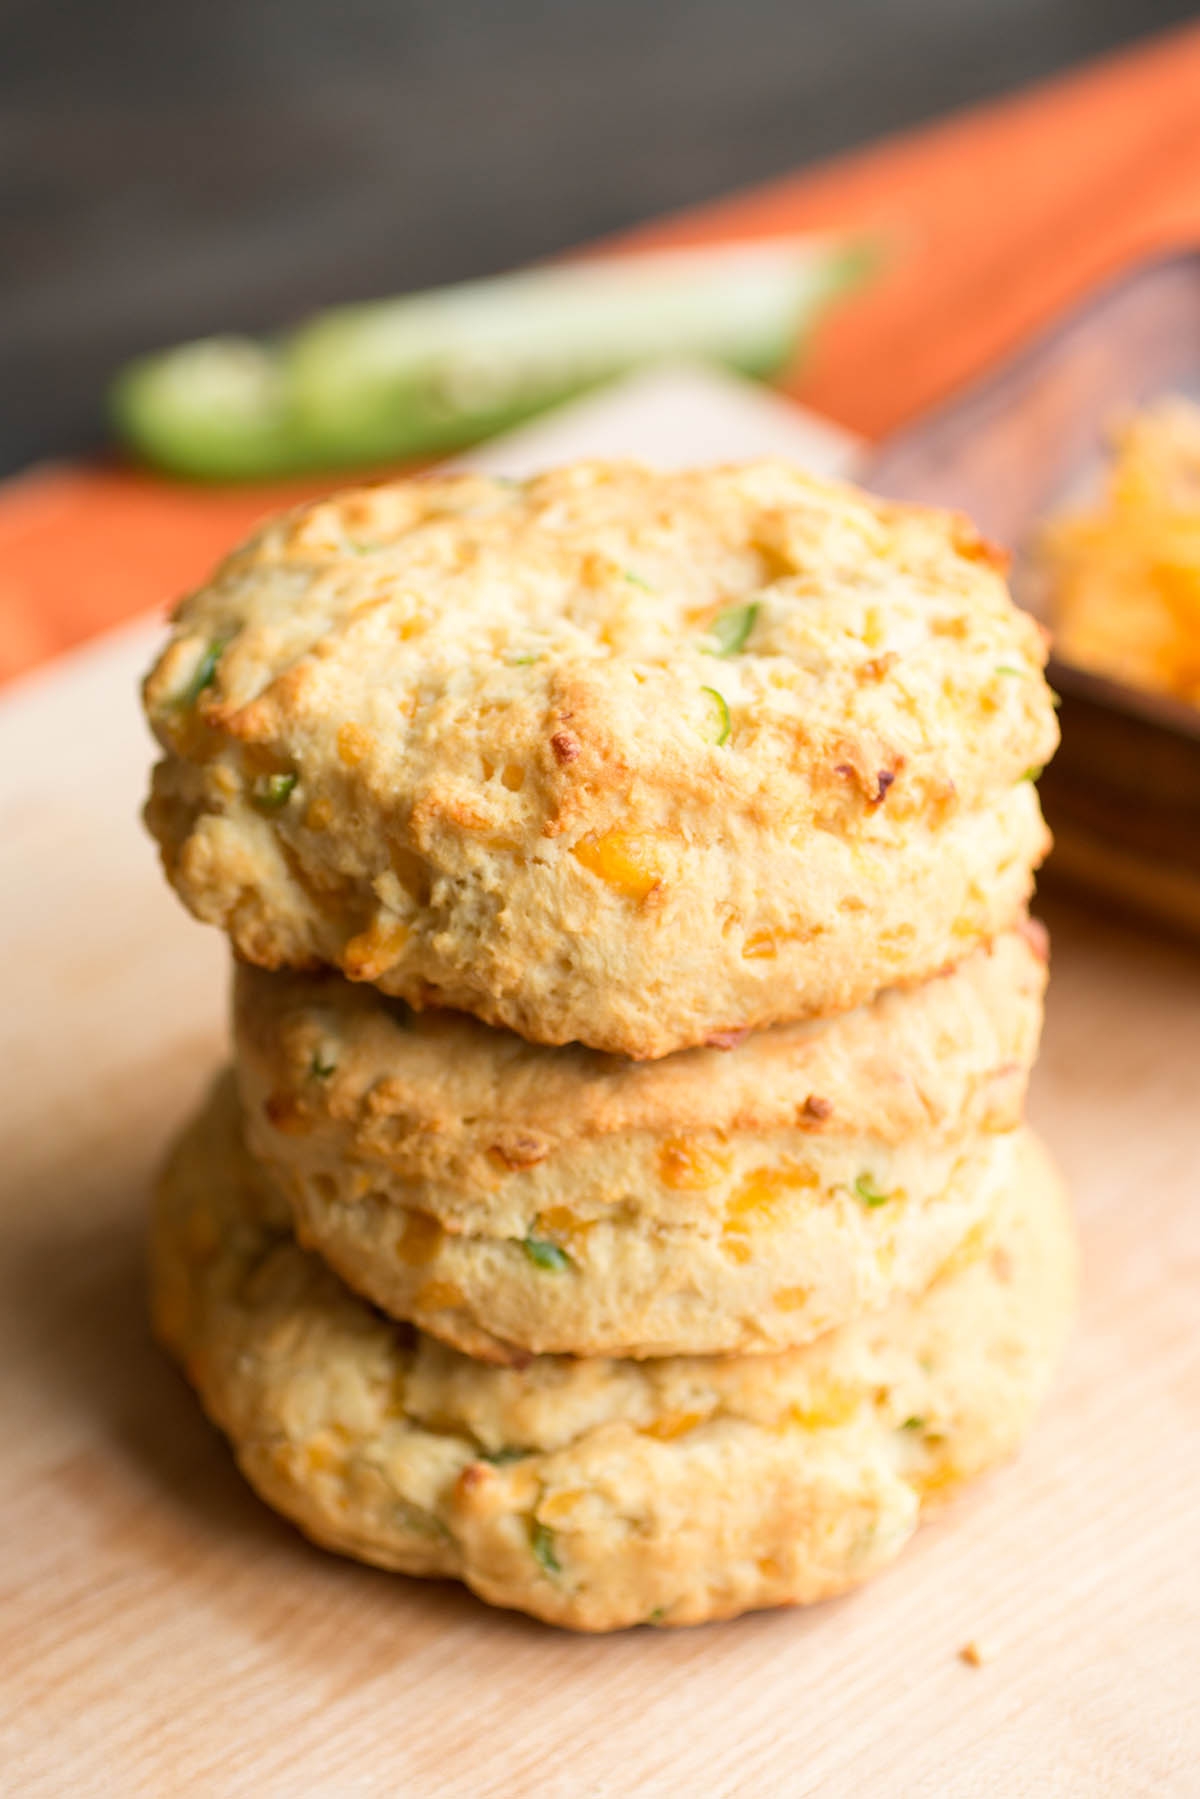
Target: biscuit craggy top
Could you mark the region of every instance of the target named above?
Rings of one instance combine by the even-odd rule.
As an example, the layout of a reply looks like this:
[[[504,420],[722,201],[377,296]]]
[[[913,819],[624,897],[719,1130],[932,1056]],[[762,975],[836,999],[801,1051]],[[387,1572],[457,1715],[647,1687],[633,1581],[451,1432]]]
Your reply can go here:
[[[246,958],[270,967],[330,964],[412,1001],[455,1005],[529,1036],[652,1057],[732,1029],[844,1009],[889,982],[920,978],[1011,921],[1046,843],[1029,774],[1053,751],[1056,735],[1039,628],[1011,605],[994,553],[957,517],[888,505],[774,462],[677,474],[589,463],[517,483],[455,475],[350,492],[271,522],[178,609],[172,638],[146,683],[146,707],[165,751],[148,814],[174,885],[197,915],[224,926]]]

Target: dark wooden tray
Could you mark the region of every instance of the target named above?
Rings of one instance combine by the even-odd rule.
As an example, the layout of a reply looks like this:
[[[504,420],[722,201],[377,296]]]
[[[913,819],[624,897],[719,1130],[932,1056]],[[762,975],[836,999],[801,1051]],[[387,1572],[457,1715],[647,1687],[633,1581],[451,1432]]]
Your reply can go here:
[[[862,478],[868,488],[893,497],[960,507],[992,538],[1014,551],[1013,587],[1022,603],[1041,615],[1044,605],[1027,552],[1035,527],[1093,482],[1101,469],[1105,434],[1113,420],[1167,391],[1200,396],[1200,253],[1157,262],[1110,286],[991,377],[941,410],[888,440],[874,452]],[[1040,783],[1044,804],[1057,841],[1050,876],[1103,894],[1127,907],[1200,936],[1200,710],[1105,680],[1052,657],[1049,675],[1062,700],[1063,745]]]

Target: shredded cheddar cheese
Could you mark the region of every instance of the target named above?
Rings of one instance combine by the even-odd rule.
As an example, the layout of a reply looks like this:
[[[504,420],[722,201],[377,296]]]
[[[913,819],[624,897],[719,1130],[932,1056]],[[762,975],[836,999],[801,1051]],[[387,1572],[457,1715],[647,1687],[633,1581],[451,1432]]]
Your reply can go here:
[[[1103,499],[1092,509],[1065,514],[1045,529],[1040,547],[1048,580],[1058,649],[1065,660],[1114,679],[1200,704],[1200,406],[1171,397],[1135,416],[1117,432]]]

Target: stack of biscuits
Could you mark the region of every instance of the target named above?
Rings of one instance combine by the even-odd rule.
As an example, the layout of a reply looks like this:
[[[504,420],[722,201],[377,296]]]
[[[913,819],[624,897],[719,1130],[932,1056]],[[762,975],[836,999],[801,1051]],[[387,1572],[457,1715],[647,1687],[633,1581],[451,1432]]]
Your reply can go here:
[[[1025,910],[1047,840],[1033,779],[1057,742],[1041,632],[1011,604],[997,557],[960,518],[880,503],[775,461],[667,475],[630,464],[580,464],[518,483],[455,474],[350,492],[270,522],[179,609],[145,697],[163,751],[147,812],[170,881],[192,912],[228,932],[234,951],[234,1064],[173,1152],[156,1200],[152,1265],[154,1319],[260,1494],[320,1543],[405,1574],[459,1577],[486,1600],[580,1629],[682,1624],[839,1593],[891,1561],[932,1506],[1015,1449],[1047,1384],[1073,1309],[1074,1241],[1061,1187],[1022,1110],[1040,1032],[1046,948]]]

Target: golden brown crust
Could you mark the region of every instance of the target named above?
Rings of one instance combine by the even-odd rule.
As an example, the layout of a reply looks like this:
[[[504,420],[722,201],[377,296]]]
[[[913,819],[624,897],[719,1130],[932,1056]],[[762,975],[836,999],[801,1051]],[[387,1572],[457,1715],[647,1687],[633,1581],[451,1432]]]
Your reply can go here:
[[[238,1056],[253,1067],[255,1085],[304,1137],[336,1124],[351,1156],[386,1161],[400,1176],[493,1191],[502,1166],[515,1171],[584,1150],[590,1141],[646,1131],[665,1139],[711,1131],[722,1136],[800,1131],[811,1137],[867,1137],[890,1144],[963,1129],[1003,1130],[1018,1122],[1040,1031],[1048,964],[1043,927],[1024,921],[924,983],[883,992],[861,1007],[830,1019],[785,1025],[742,1037],[729,1048],[698,1048],[647,1064],[574,1046],[551,1050],[453,1011],[415,1012],[371,988],[330,975],[272,974],[242,963],[234,971],[234,1029]]]
[[[847,1009],[887,984],[921,978],[1007,926],[1025,902],[1047,839],[1027,772],[1049,756],[1057,739],[1037,627],[1012,607],[1000,576],[958,520],[885,505],[773,462],[670,476],[627,465],[581,465],[513,486],[459,476],[347,494],[271,524],[180,609],[173,638],[146,684],[147,709],[165,750],[147,813],[173,883],[196,914],[227,929],[241,955],[266,967],[332,965],[413,1002],[456,1006],[534,1039],[654,1057],[728,1031]]]
[[[486,1368],[381,1318],[289,1239],[280,1205],[239,1146],[236,1103],[228,1082],[178,1144],[159,1189],[152,1241],[153,1310],[157,1332],[180,1359],[258,1491],[320,1543],[391,1569],[461,1578],[485,1598],[576,1629],[605,1630],[640,1622],[687,1624],[760,1606],[818,1600],[858,1582],[896,1555],[925,1507],[1016,1448],[1058,1355],[1074,1299],[1074,1245],[1060,1187],[1041,1149],[1025,1134],[1016,1178],[992,1221],[926,1294],[787,1354],[753,1358],[677,1358],[648,1363],[539,1357],[522,1370]]]
[[[918,1291],[990,1205],[1011,1149],[995,1136],[1017,1126],[1040,1027],[1045,964],[1016,930],[940,977],[826,1022],[776,1027],[724,1051],[702,1049],[650,1064],[532,1045],[459,1014],[420,1013],[339,979],[271,975],[243,966],[235,982],[235,1038],[250,1141],[290,1201],[299,1235],[369,1299],[471,1354],[498,1360],[529,1352],[641,1355],[759,1351],[798,1344],[900,1293]]]

